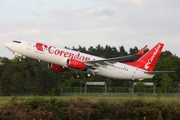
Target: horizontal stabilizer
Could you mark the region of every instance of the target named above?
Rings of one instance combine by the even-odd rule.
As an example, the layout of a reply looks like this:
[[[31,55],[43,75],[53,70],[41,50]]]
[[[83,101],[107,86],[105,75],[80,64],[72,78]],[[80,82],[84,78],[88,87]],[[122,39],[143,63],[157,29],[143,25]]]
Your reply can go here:
[[[144,73],[153,74],[158,74],[169,73],[176,72],[174,71],[152,71],[148,72],[144,72]]]

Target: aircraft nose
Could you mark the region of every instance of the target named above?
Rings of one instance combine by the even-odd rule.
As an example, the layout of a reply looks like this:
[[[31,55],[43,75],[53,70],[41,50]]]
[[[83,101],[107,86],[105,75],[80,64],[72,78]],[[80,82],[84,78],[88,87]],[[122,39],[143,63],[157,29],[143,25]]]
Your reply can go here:
[[[12,47],[12,43],[6,43],[5,46],[6,48],[10,49]]]
[[[11,45],[8,43],[6,43],[5,46],[7,48]]]

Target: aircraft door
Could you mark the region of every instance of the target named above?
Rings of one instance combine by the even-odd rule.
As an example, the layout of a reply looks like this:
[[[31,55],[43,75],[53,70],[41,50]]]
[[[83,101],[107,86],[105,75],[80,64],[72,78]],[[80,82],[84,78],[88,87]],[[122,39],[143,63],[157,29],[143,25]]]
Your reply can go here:
[[[136,71],[137,70],[133,69],[132,74],[132,79],[133,81],[136,75]]]
[[[28,41],[27,44],[27,49],[30,50],[31,50],[31,47],[32,43]]]

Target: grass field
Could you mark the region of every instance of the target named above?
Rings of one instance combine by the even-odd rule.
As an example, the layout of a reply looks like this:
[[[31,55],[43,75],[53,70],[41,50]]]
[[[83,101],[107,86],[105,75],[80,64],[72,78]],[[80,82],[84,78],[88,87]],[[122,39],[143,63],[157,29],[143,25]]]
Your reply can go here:
[[[52,96],[58,99],[62,99],[67,100],[80,98],[84,99],[88,99],[93,102],[95,102],[99,100],[104,99],[110,102],[114,102],[119,103],[126,100],[130,100],[139,99],[143,100],[147,102],[153,101],[157,101],[158,100],[162,102],[169,103],[175,102],[180,104],[180,96],[174,95],[170,96],[156,95],[152,96],[138,95],[65,95],[61,96]],[[0,96],[0,105],[4,105],[8,103],[14,96]],[[34,97],[38,97],[36,96],[16,96],[19,98],[30,99]],[[45,98],[47,99],[51,97],[49,96],[39,96]]]

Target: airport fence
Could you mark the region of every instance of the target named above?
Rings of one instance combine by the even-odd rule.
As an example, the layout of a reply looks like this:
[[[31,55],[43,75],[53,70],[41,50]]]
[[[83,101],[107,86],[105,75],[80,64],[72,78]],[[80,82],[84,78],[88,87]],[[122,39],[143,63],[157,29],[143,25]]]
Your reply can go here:
[[[86,94],[95,93],[108,93],[117,94],[117,93],[119,94],[124,93],[122,94],[126,93],[127,94],[131,93],[129,94],[140,93],[145,93],[149,94],[160,93],[158,92],[163,93],[175,93],[175,94],[179,93],[178,89],[176,88],[172,88],[167,91],[166,91],[161,88],[157,87],[154,90],[154,87],[146,87],[140,91],[135,87],[133,90],[133,88],[125,87],[108,87],[106,88],[102,86],[90,86],[86,88],[84,87],[61,87],[60,93],[64,94],[65,93],[83,93],[81,94],[88,93]]]
[[[129,87],[107,87],[107,88],[103,86],[90,86],[86,87],[82,86],[76,87],[70,87],[62,86],[57,90],[49,91],[49,94],[45,94],[48,95],[75,95],[79,94],[84,95],[91,95],[89,94],[96,95],[101,94],[118,95],[152,95],[161,93],[161,94],[173,96],[175,95],[179,95],[180,93],[178,89],[176,88],[172,88],[168,91],[164,91],[162,88],[156,87],[154,90],[154,87],[146,87],[141,91],[139,91],[135,86],[134,89]],[[13,93],[7,94],[10,95],[27,95],[27,96],[31,95],[35,95],[34,92],[34,90],[33,89],[29,90],[31,89],[24,91],[24,93],[19,93],[15,91]],[[2,92],[0,95],[3,95]]]

